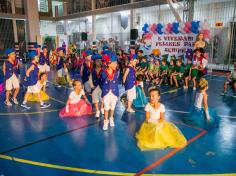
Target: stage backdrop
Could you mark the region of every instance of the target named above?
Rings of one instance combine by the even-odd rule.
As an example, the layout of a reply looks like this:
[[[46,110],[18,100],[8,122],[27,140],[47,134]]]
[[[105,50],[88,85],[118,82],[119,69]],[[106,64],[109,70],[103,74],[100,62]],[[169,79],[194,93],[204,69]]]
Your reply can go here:
[[[148,45],[150,46],[148,50],[149,50],[149,54],[151,54],[152,50],[156,48],[159,48],[161,53],[161,55],[169,54],[169,59],[170,57],[170,56],[175,55],[176,57],[181,55],[185,55],[187,49],[192,49],[193,51],[195,40],[196,42],[196,34],[164,34],[160,35],[158,34],[154,34],[150,40],[147,40]]]

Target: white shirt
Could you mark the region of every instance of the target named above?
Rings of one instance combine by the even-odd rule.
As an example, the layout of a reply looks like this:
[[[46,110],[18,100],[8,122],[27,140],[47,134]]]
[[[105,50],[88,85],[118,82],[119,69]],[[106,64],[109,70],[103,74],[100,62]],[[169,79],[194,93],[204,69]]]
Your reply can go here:
[[[76,92],[74,91],[71,92],[69,96],[70,102],[71,104],[75,104],[79,102],[81,100],[81,96],[85,95],[83,88],[80,93],[81,94],[76,94]]]
[[[46,87],[46,82],[45,80],[42,84],[38,79],[37,83],[37,87],[39,88],[40,91],[45,85]]]
[[[139,82],[137,85],[138,87],[139,85],[142,89],[144,86],[143,82]]]
[[[202,108],[203,100],[203,95],[205,94],[201,93],[197,93],[196,95],[195,102],[194,106],[200,109]]]
[[[150,104],[151,103],[148,103],[145,108],[145,111],[150,113],[150,119],[147,121],[150,122],[157,123],[159,121],[160,117],[160,113],[164,113],[165,111],[165,106],[162,104],[161,103],[158,109],[154,109]]]

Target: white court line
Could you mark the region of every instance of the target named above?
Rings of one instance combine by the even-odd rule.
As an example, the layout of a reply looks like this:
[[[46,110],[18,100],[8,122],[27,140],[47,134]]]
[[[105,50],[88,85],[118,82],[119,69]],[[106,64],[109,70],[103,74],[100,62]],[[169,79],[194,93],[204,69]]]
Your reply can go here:
[[[190,112],[185,111],[181,111],[175,110],[166,109],[167,112],[174,112],[184,114],[189,114]],[[219,114],[219,117],[224,118],[232,118],[236,119],[236,116],[231,116],[223,115]]]

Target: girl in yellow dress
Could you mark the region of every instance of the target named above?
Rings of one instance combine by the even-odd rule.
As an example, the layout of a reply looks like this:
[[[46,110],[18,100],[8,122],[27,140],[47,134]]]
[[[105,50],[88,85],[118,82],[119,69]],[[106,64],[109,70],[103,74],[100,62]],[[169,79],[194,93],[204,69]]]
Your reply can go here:
[[[40,96],[41,94],[42,101],[46,101],[49,100],[49,96],[47,95],[45,91],[46,87],[47,75],[46,73],[41,73],[39,76],[39,80],[37,82],[37,86],[40,91]],[[37,94],[31,93],[33,94],[30,94],[27,100],[27,101],[38,102],[39,102],[39,99]]]
[[[165,109],[164,105],[159,102],[160,98],[160,92],[161,91],[156,88],[154,88],[149,91],[150,97],[150,103],[147,104],[145,108],[146,114],[146,119],[141,126],[140,130],[137,132],[136,137],[138,141],[137,146],[142,150],[163,149],[167,147],[176,148],[180,148],[184,147],[187,143],[187,141],[183,135],[177,127],[173,124],[169,122],[168,122],[164,119],[164,115]]]

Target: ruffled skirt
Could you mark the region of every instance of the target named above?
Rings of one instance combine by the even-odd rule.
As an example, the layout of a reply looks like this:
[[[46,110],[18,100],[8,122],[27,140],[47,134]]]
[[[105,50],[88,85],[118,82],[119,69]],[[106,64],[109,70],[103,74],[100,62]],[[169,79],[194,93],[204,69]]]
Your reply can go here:
[[[164,122],[158,123],[159,124],[145,122],[142,124],[140,130],[136,133],[136,137],[138,141],[137,143],[138,147],[142,150],[143,150],[164,149],[168,147],[175,148],[180,148],[184,147],[187,143],[187,141],[179,129],[173,124],[169,122],[165,121]]]
[[[136,86],[136,98],[137,99],[133,100],[133,106],[136,108],[141,108],[145,107],[148,102],[147,103],[147,98],[140,87],[138,86]]]
[[[214,109],[208,108],[209,113],[210,117],[210,121],[207,121],[206,115],[204,110],[203,108],[199,109],[200,108],[193,107],[189,115],[187,116],[183,119],[185,123],[195,126],[200,128],[207,129],[211,128],[216,127],[219,125],[219,117],[215,111]]]
[[[87,104],[84,100],[80,100],[78,103],[74,104],[69,104],[68,112],[66,112],[66,107],[65,107],[59,112],[59,116],[62,118],[67,117],[75,117],[87,115],[92,114],[92,108],[91,104]]]
[[[37,94],[30,94],[27,100],[28,101],[35,102],[39,102],[39,99]],[[41,89],[40,93],[42,100],[42,101],[46,101],[49,100],[49,96],[43,91]]]

